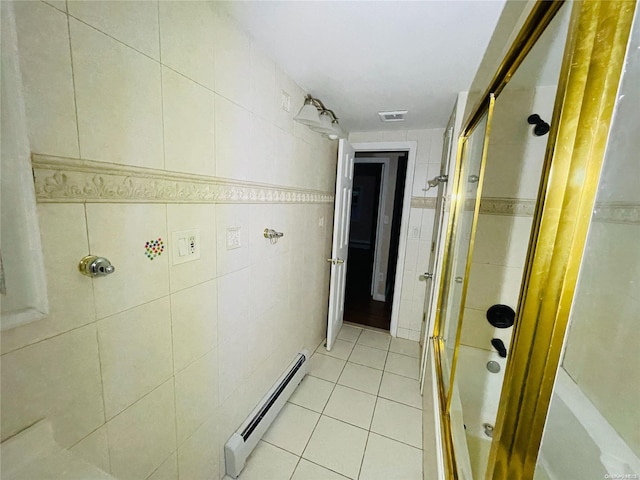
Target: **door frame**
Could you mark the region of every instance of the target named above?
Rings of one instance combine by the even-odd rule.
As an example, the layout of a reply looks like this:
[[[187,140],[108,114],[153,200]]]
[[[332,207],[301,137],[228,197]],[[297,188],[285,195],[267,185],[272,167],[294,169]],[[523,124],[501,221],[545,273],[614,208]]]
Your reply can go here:
[[[408,152],[407,166],[403,199],[403,206],[401,216],[400,236],[398,248],[398,257],[396,261],[396,274],[392,304],[390,329],[390,333],[393,337],[397,337],[400,298],[404,268],[404,260],[407,246],[412,190],[416,160],[417,145],[416,141],[393,141],[389,142],[368,142],[352,143],[355,152],[404,151]]]
[[[372,278],[371,285],[371,295],[374,300],[385,302],[387,296],[377,294],[375,290],[377,276],[380,272],[380,245],[379,240],[382,235],[384,211],[387,197],[387,192],[390,188],[389,181],[389,176],[390,158],[378,158],[374,157],[364,158],[359,158],[355,157],[354,164],[382,164],[382,171],[380,187],[380,191],[378,199],[378,209],[376,221],[376,235],[374,249],[374,257]],[[386,273],[384,279],[386,282]]]

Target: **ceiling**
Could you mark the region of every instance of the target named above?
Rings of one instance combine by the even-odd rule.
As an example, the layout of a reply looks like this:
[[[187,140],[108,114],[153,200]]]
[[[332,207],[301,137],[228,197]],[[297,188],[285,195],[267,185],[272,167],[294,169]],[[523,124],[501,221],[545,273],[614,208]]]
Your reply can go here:
[[[367,131],[445,127],[457,93],[468,90],[506,0],[453,0],[437,1],[418,1],[225,1],[225,9],[287,73],[307,92],[318,98],[339,117],[341,126],[348,131]],[[381,123],[377,111],[408,110],[405,122]]]

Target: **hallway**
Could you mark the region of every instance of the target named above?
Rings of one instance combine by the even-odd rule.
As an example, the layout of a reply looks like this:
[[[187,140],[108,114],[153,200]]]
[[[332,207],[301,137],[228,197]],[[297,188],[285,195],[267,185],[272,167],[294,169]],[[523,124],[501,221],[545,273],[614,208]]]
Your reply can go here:
[[[347,284],[346,289],[344,320],[349,322],[381,329],[388,331],[390,327],[392,303],[377,301],[372,298],[371,285],[374,251],[350,247],[348,267],[346,277]]]
[[[419,347],[417,342],[392,337],[384,333],[349,325],[343,325],[333,351],[327,352],[322,343],[310,359],[309,372],[251,455],[239,479],[244,480],[336,480],[349,478],[356,480],[422,480],[422,398],[419,391]]]

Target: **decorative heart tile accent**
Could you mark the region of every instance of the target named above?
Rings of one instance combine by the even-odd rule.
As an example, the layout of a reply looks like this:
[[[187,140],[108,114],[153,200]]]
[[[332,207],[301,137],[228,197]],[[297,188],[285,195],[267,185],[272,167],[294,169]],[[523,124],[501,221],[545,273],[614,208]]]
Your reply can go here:
[[[160,237],[156,240],[150,240],[145,243],[145,254],[150,260],[154,260],[154,258],[162,254],[164,250],[164,246],[163,241]]]

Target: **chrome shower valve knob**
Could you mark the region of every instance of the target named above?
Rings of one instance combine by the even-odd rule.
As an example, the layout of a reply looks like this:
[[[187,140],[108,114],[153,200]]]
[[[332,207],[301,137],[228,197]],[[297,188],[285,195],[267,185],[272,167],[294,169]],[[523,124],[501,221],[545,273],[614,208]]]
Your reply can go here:
[[[79,264],[79,269],[82,274],[91,277],[96,277],[109,275],[115,271],[115,268],[108,259],[92,255],[89,255],[82,258]]]

